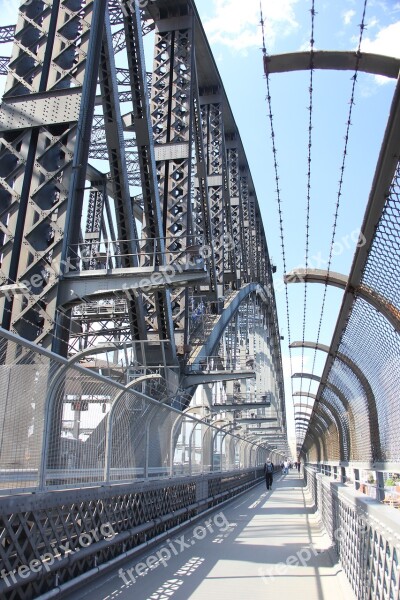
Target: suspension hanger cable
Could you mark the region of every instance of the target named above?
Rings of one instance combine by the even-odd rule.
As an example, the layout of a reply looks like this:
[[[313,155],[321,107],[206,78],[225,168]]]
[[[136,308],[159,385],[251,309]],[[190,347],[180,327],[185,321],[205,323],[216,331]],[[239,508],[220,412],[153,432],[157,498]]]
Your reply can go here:
[[[311,182],[312,148],[313,139],[312,135],[313,127],[314,73],[314,47],[315,41],[314,37],[316,12],[315,9],[315,0],[312,0],[312,6],[310,10],[311,16],[310,56],[309,71],[310,69],[309,94],[309,105],[307,109],[309,113],[308,130],[308,150],[307,165],[308,163],[307,180],[306,234],[305,247],[305,268],[308,269],[309,263],[309,249],[310,227]],[[303,376],[304,370],[304,349],[306,325],[308,290],[307,280],[304,285],[303,323],[302,340],[301,367],[301,373]],[[303,377],[301,375],[300,386],[300,412],[302,411],[303,399],[302,393],[303,385]]]
[[[352,86],[349,104],[349,112],[346,127],[345,141],[343,153],[342,162],[340,169],[340,177],[335,209],[333,227],[327,269],[327,281],[331,272],[333,256],[333,251],[336,237],[340,205],[343,193],[344,174],[347,164],[348,149],[349,145],[350,129],[352,125],[351,121],[355,104],[355,91],[358,78],[360,62],[362,56],[361,52],[361,48],[364,32],[366,28],[365,19],[368,0],[364,0],[362,19],[358,29],[360,29],[358,47],[356,54],[356,60],[355,71],[352,77]],[[321,313],[318,328],[316,346],[314,353],[312,368],[312,374],[314,374],[318,344],[320,339],[327,295],[328,285],[326,280],[322,302]],[[309,394],[312,384],[312,378],[309,385]]]
[[[287,265],[285,243],[283,214],[283,210],[281,192],[279,185],[279,174],[277,156],[276,140],[273,116],[269,73],[267,68],[268,56],[266,44],[265,22],[262,5],[262,0],[260,0],[260,22],[262,33],[262,47],[264,68],[266,79],[267,90],[268,116],[270,124],[275,181],[276,191],[276,196],[278,209],[281,251],[283,266],[283,272],[287,273]],[[292,363],[291,338],[290,317],[288,287],[288,283],[285,281],[286,316],[288,336],[288,343],[290,366],[290,372],[293,373]],[[291,380],[292,399],[293,397],[293,380]]]

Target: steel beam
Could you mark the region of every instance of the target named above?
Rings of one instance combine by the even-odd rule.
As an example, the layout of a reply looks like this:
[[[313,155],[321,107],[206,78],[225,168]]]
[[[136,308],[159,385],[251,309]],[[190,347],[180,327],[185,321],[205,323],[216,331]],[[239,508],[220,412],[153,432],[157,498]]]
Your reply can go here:
[[[110,168],[110,175],[113,191],[112,196],[115,204],[118,238],[121,242],[122,266],[127,268],[132,267],[139,267],[139,248],[137,244],[138,235],[130,195],[127,165],[124,142],[121,124],[121,115],[119,103],[116,69],[113,50],[111,28],[109,14],[107,9],[100,60],[100,85],[104,117],[105,139],[108,153]],[[138,296],[128,298],[128,310],[132,339],[145,339],[147,334],[145,325],[143,305],[142,299]]]
[[[83,301],[91,301],[116,295],[121,298],[138,296],[143,289],[156,291],[179,287],[204,280],[208,275],[204,268],[184,270],[170,275],[171,271],[163,266],[155,272],[153,268],[138,268],[115,269],[92,271],[84,271],[77,274],[69,274],[60,282],[59,305],[64,306],[79,304]]]
[[[374,290],[364,285],[352,286],[348,277],[341,274],[324,270],[312,269],[297,269],[283,276],[285,283],[318,283],[333,286],[345,290],[348,295],[358,296],[367,302],[380,313],[389,321],[396,331],[400,332],[400,310],[385,298]]]
[[[126,7],[123,18],[128,66],[130,89],[132,100],[132,108],[131,119],[135,130],[138,159],[140,170],[144,214],[142,236],[150,240],[157,239],[162,240],[161,253],[155,258],[159,267],[168,263],[165,251],[162,208],[160,198],[156,167],[152,125],[148,99],[149,95],[142,37],[141,18],[138,3]],[[150,330],[157,331],[161,339],[171,339],[173,351],[172,361],[176,362],[176,351],[174,341],[174,328],[171,308],[170,291],[165,289],[152,294],[146,294],[146,302],[149,307],[147,311],[146,320]],[[142,250],[151,252],[144,243]]]
[[[79,235],[80,223],[77,228],[74,221],[81,212],[89,142],[106,5],[105,0],[88,1],[83,10],[80,5],[70,9],[66,0],[56,0],[50,8],[45,4],[41,5],[42,16],[36,13],[39,4],[21,4],[1,114],[8,120],[2,128],[0,153],[2,160],[7,159],[13,165],[8,175],[1,183],[8,200],[3,198],[9,216],[6,227],[2,218],[1,226],[8,240],[3,247],[2,279],[5,284],[31,279],[46,271],[46,280],[42,278],[28,305],[20,300],[0,302],[0,310],[3,315],[3,326],[45,346],[56,348],[63,352],[66,330],[54,330],[54,324],[57,320],[57,297],[60,266],[65,261],[67,244]],[[40,129],[31,123],[20,129],[17,115],[12,112],[25,100],[29,101],[32,112],[47,95],[49,115],[39,114],[40,119],[45,121]],[[41,41],[36,46],[37,56],[32,56],[33,39],[30,35],[29,48],[24,45],[27,29]],[[32,28],[32,18],[41,19],[41,32]],[[20,75],[20,66],[24,60],[33,66]],[[66,52],[66,46],[70,46],[77,42],[75,53]],[[66,94],[79,100],[65,103]],[[73,23],[80,26],[70,28]],[[10,137],[10,126],[14,131]]]
[[[183,388],[189,388],[194,386],[225,381],[230,381],[252,379],[256,378],[256,373],[254,371],[242,370],[222,370],[220,371],[211,371],[187,375],[183,380],[181,384]]]
[[[251,424],[258,423],[270,423],[277,422],[277,418],[271,417],[257,417],[257,416],[253,418],[238,418],[234,420],[238,423]]]
[[[13,42],[16,28],[15,25],[11,25],[7,26],[1,26],[0,29],[0,43],[6,43]]]
[[[261,402],[247,402],[249,403],[233,404],[213,404],[212,409],[216,411],[237,411],[248,410],[261,409],[265,410],[271,407],[270,403],[266,404]]]
[[[360,55],[353,51],[313,51],[313,69],[348,70],[354,72],[357,65],[357,70],[363,72],[386,77],[394,79],[398,79],[400,68],[400,60],[394,57],[368,53],[360,53]],[[264,65],[266,74],[306,70],[310,70],[310,51],[265,56]]]

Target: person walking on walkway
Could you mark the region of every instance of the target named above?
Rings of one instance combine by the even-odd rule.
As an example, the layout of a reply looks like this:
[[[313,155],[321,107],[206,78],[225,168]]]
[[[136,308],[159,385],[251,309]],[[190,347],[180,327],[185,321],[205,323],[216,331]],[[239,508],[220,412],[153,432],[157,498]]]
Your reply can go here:
[[[288,473],[289,467],[289,463],[287,459],[285,459],[284,464],[283,474],[287,475]]]
[[[299,474],[300,474],[300,470],[301,464],[300,459],[297,463],[297,469]]]
[[[266,481],[266,487],[269,491],[272,487],[273,478],[274,466],[270,459],[268,459],[264,466],[264,469]]]

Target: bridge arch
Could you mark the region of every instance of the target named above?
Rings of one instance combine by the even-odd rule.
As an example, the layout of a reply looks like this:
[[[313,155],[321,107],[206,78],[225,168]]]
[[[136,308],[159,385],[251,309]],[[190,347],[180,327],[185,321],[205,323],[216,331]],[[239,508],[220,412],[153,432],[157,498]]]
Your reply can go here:
[[[329,392],[335,395],[339,400],[344,409],[346,415],[348,415],[349,421],[349,432],[348,436],[350,456],[351,456],[351,449],[356,446],[356,425],[355,416],[352,409],[351,405],[347,399],[341,391],[334,385],[329,382],[325,382],[325,385]],[[305,373],[295,373],[291,378],[306,378],[321,383],[321,378],[316,375]]]
[[[324,270],[314,269],[296,269],[284,275],[284,279],[285,283],[317,283],[337,287],[363,299],[384,316],[394,328],[398,332],[400,332],[400,310],[396,307],[386,298],[371,288],[363,284],[352,286],[349,285],[349,277],[338,273]]]
[[[318,438],[319,452],[319,461],[324,460],[329,456],[327,450],[325,437],[325,433],[327,429],[327,424],[323,421],[319,415],[317,415],[316,420],[313,426],[312,432],[314,433],[314,438]],[[297,417],[295,417],[295,422],[296,421],[303,425],[306,430],[310,430],[309,425],[310,422],[306,415],[300,415]]]
[[[330,453],[324,457],[330,456],[338,460],[343,460],[343,456],[346,448],[345,446],[344,439],[345,434],[339,420],[333,411],[323,404],[318,403],[317,407],[313,409],[312,415],[314,417],[318,416],[320,423],[326,423],[326,427],[323,433],[324,442],[330,445]],[[332,432],[330,429],[332,425],[335,429],[335,442],[332,442],[331,436]],[[302,417],[307,417],[309,413],[300,411],[296,414]]]
[[[310,419],[313,411],[324,407],[332,413],[339,435],[340,453],[340,460],[349,460],[351,445],[350,434],[349,429],[343,421],[340,414],[334,404],[323,398],[321,398],[319,402],[315,402],[310,414]],[[297,397],[304,396],[316,400],[318,395],[300,391],[302,392],[296,392],[292,395]],[[298,407],[303,408],[303,405],[294,405]]]
[[[337,352],[335,356],[342,363],[353,372],[356,378],[360,383],[365,395],[367,407],[368,428],[372,447],[379,456],[381,451],[379,422],[375,398],[372,388],[367,378],[357,364],[347,356],[341,352]],[[351,399],[347,399],[343,393],[335,386],[326,380],[323,384],[338,396],[349,415],[354,448],[356,448],[356,425],[353,411],[351,403]],[[296,341],[291,344],[290,348],[304,348],[316,350],[324,352],[330,356],[330,348],[326,345],[309,341]],[[362,415],[358,415],[358,418],[366,418]],[[313,379],[321,383],[321,379]]]

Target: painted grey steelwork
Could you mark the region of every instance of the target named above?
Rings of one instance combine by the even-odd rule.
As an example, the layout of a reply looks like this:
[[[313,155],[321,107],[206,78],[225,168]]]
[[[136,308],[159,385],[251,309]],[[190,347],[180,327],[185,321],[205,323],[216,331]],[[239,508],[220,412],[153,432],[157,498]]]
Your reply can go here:
[[[243,490],[263,474],[259,471],[267,456],[279,463],[283,455],[267,441],[277,438],[286,453],[283,378],[272,273],[260,210],[244,150],[226,95],[193,2],[157,1],[141,12],[136,4],[116,1],[32,0],[21,4],[4,97],[0,110],[0,241],[2,256],[0,276],[0,313],[5,331],[0,330],[0,490],[0,513],[5,519],[11,502],[13,509],[0,554],[7,572],[57,545],[77,547],[80,536],[109,521],[119,530],[114,544],[103,540],[77,555],[64,554],[45,578],[38,572],[0,591],[3,598],[32,598],[121,556],[150,539]],[[242,424],[234,423],[235,412],[229,415],[228,431],[211,422],[185,414],[197,385],[223,380],[231,398],[240,391],[243,400],[269,398],[269,405],[257,414],[277,425],[260,438],[252,433],[249,409],[242,405]],[[143,35],[155,31],[154,68],[149,74],[144,63]],[[26,507],[31,507],[38,530],[30,525],[29,547],[26,543]],[[204,372],[200,361],[218,357],[218,371]],[[20,505],[20,493],[24,495],[28,505]]]
[[[1,26],[0,29],[0,43],[4,43],[13,42],[15,33],[15,25],[11,25],[7,26]]]
[[[244,304],[252,303],[257,289],[272,290],[272,273],[260,210],[240,136],[193,0],[155,0],[140,10],[136,2],[55,0],[48,4],[33,0],[20,5],[6,89],[0,111],[0,163],[5,166],[0,183],[4,200],[0,215],[0,240],[3,257],[0,274],[0,311],[3,327],[64,356],[106,343],[125,342],[134,345],[138,363],[174,369],[179,379],[200,355],[219,351],[222,331],[232,331],[225,339],[227,351],[237,355],[241,325],[238,296]],[[268,344],[277,390],[273,397],[284,421],[284,397],[278,325],[274,293],[258,294],[259,309],[271,330]],[[223,328],[199,333],[196,309],[202,303],[207,314],[222,314],[217,306],[230,305],[229,294],[237,294],[235,311],[222,311]],[[151,74],[146,71],[142,37],[154,30],[154,61]],[[104,304],[124,304],[123,311],[101,310]],[[1,31],[9,42],[12,30]],[[264,385],[263,376],[258,376],[258,386]],[[246,285],[250,293],[239,296]]]

